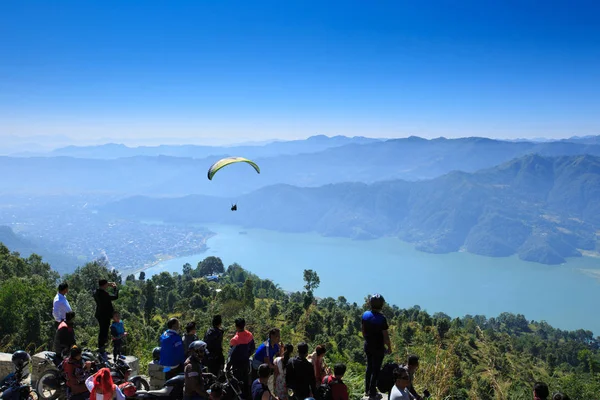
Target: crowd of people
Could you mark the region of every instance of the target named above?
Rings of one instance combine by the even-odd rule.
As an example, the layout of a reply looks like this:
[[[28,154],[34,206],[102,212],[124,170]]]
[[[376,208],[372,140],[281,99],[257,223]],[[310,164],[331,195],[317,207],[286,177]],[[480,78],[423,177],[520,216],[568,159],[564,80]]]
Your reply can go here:
[[[253,333],[246,329],[246,321],[242,318],[235,319],[235,334],[229,340],[228,360],[224,356],[224,332],[221,315],[215,315],[209,328],[200,339],[195,321],[186,323],[184,335],[180,334],[181,327],[179,319],[173,318],[167,322],[167,328],[159,339],[160,347],[155,349],[157,361],[163,369],[166,380],[180,374],[184,374],[184,400],[219,400],[224,388],[217,382],[207,392],[205,383],[207,379],[217,380],[223,373],[230,373],[240,383],[241,397],[245,400],[349,400],[349,390],[343,380],[347,368],[343,363],[335,364],[332,371],[325,361],[326,347],[318,344],[312,353],[304,342],[295,345],[281,343],[280,329],[272,327],[265,340],[257,348]],[[369,309],[362,316],[362,333],[367,364],[365,375],[365,397],[374,400],[382,399],[384,393],[388,400],[418,400],[430,398],[429,390],[425,390],[422,395],[417,392],[413,384],[415,372],[419,369],[419,356],[409,355],[406,363],[393,366],[389,386],[380,394],[382,365],[386,354],[392,353],[388,322],[382,311],[386,300],[379,293],[369,298]],[[109,370],[103,369],[93,375],[87,374],[91,365],[82,361],[80,348],[76,346],[73,324],[75,316],[67,299],[68,283],[60,283],[53,305],[53,313],[57,328],[54,343],[55,353],[61,358],[67,378],[69,400],[83,400],[88,397],[92,400],[125,399],[123,391],[112,382]],[[127,333],[118,313],[111,302],[118,299],[118,286],[102,278],[94,295],[96,306],[95,316],[99,324],[98,347],[105,358],[110,335],[112,339],[113,360],[123,356]],[[538,382],[533,389],[534,400],[549,400],[548,385]],[[568,400],[568,396],[558,393],[553,396],[552,400]],[[109,288],[115,289],[111,295]]]

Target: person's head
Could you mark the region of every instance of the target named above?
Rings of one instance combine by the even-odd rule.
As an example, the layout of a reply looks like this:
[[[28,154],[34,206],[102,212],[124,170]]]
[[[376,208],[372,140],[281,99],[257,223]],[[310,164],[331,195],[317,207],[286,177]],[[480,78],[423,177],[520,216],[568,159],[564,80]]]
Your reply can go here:
[[[61,295],[66,295],[68,292],[68,284],[65,282],[61,283],[60,283],[58,287],[58,293],[63,294]]]
[[[211,385],[210,390],[210,400],[219,400],[222,398],[223,394],[223,386],[220,382],[216,382]]]
[[[401,389],[404,389],[409,386],[410,382],[410,379],[408,369],[403,367],[399,367],[399,368],[394,369],[393,373],[394,379],[395,384]]]
[[[93,379],[94,389],[92,390],[98,393],[104,394],[104,398],[111,399],[114,388],[114,383],[112,379],[110,369],[106,368],[101,368],[96,374]]]
[[[369,298],[369,302],[371,310],[376,311],[381,311],[385,303],[385,301],[382,295],[378,294],[374,294]]]
[[[285,358],[287,355],[288,359],[290,355],[293,354],[294,349],[292,344],[287,344],[283,346],[283,353]]]
[[[318,345],[316,348],[316,355],[318,356],[322,356],[326,353],[326,349],[324,345]]]
[[[261,381],[267,381],[271,373],[271,369],[268,364],[261,364],[258,369],[258,376]]]
[[[74,311],[70,311],[65,314],[65,321],[68,325],[72,325],[74,323],[75,313]]]
[[[108,280],[104,279],[100,279],[98,282],[99,288],[104,290],[108,289]]]
[[[299,356],[303,358],[306,358],[308,354],[309,350],[308,344],[301,342],[297,347]]]
[[[180,323],[178,319],[176,318],[171,318],[167,323],[167,328],[170,330],[179,331],[180,327]]]
[[[212,326],[215,328],[220,328],[222,324],[222,319],[221,315],[214,315],[212,319]]]
[[[346,365],[342,363],[339,363],[334,366],[334,377],[338,379],[344,378],[343,377],[346,371]]]
[[[414,373],[419,367],[419,358],[417,355],[411,354],[413,355],[409,355],[408,360],[408,369],[410,373]]]
[[[121,318],[120,313],[121,312],[115,311],[113,313],[113,321],[118,322],[120,322]]]
[[[197,331],[196,323],[192,321],[192,322],[187,323],[186,328],[186,333],[190,335],[194,335],[198,332]]]
[[[189,350],[191,355],[196,359],[201,361],[204,357],[206,353],[207,348],[207,344],[204,341],[200,340],[196,340],[189,345]]]
[[[535,397],[536,397],[542,400],[546,400],[548,398],[549,394],[549,389],[547,384],[542,382],[536,382],[534,386],[533,392]]]
[[[240,332],[244,331],[245,329],[245,325],[246,323],[244,318],[237,318],[235,321],[235,326],[237,331]]]
[[[279,343],[280,339],[280,330],[277,328],[272,328],[269,332],[269,338],[271,345],[273,345]]]
[[[72,347],[70,350],[70,358],[73,359],[77,360],[81,360],[82,356],[82,351],[80,347],[76,346],[72,346]]]

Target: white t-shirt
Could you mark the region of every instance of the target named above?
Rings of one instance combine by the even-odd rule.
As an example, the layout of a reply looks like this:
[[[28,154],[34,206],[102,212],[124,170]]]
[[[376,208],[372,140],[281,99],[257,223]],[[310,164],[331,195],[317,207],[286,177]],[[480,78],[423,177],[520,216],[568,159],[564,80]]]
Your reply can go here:
[[[407,387],[402,391],[396,386],[398,385],[394,385],[391,392],[389,400],[414,400],[414,396],[409,392]]]
[[[120,400],[126,400],[126,398],[119,387],[115,385],[115,391],[113,394],[113,399]],[[94,383],[93,382],[94,374],[86,379],[85,383],[90,393],[91,393],[94,387]],[[105,400],[103,394],[97,393],[96,394],[96,400]]]
[[[71,307],[68,301],[65,296],[60,293],[57,293],[54,299],[53,304],[53,316],[57,322],[60,322],[66,318],[66,313],[72,311]]]

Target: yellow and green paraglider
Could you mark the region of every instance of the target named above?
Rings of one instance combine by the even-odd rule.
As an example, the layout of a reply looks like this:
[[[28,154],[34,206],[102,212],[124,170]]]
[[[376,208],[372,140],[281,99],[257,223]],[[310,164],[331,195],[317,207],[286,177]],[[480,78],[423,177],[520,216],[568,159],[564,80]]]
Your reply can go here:
[[[208,173],[208,179],[212,180],[214,176],[219,170],[228,165],[235,163],[244,162],[250,164],[256,171],[256,172],[260,174],[260,169],[258,165],[252,161],[248,159],[241,157],[227,157],[229,158],[224,158],[216,162],[209,168]],[[231,211],[237,211],[237,204],[233,204],[231,207]]]
[[[260,174],[260,169],[258,165],[252,161],[248,159],[241,157],[227,157],[229,158],[224,158],[216,162],[209,168],[208,173],[208,180],[212,180],[214,176],[218,171],[224,167],[234,163],[244,162],[249,164]]]

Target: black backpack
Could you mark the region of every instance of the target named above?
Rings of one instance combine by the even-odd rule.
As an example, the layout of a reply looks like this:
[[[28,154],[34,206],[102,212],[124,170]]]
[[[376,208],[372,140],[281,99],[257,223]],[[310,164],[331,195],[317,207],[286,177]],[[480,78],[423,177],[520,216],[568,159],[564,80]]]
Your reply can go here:
[[[379,374],[378,378],[377,387],[380,393],[389,393],[393,387],[394,383],[395,383],[394,378],[393,371],[401,365],[396,363],[391,362],[387,362],[382,368]]]
[[[329,375],[326,375],[320,385],[317,388],[315,396],[315,400],[332,400],[333,398],[332,393],[332,389],[331,385],[335,384],[338,382],[334,380],[331,384],[328,383],[329,377]]]

